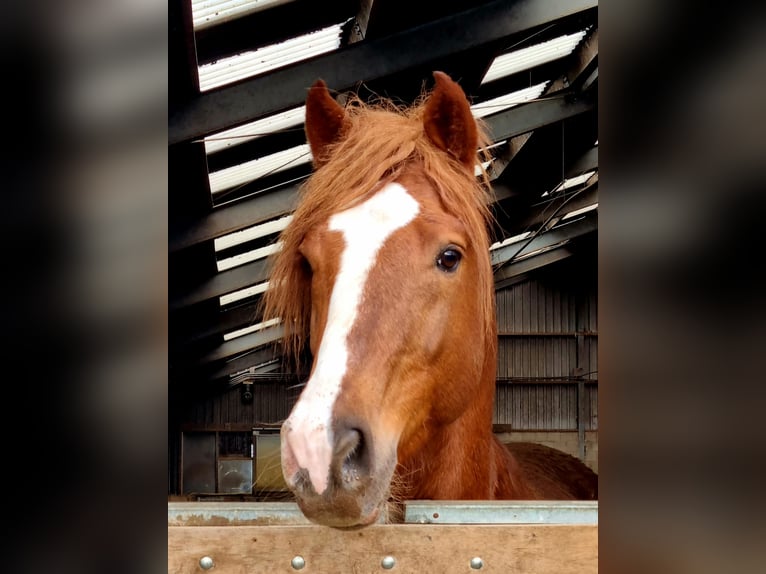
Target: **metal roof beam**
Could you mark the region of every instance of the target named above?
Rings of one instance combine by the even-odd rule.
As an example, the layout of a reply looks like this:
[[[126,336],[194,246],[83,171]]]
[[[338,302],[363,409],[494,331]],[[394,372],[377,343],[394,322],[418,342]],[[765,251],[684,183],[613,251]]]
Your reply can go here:
[[[513,3],[502,0],[496,1],[390,36],[369,42],[360,42],[300,64],[290,66],[229,86],[200,95],[170,114],[168,141],[172,144],[193,140],[304,103],[307,88],[318,78],[324,79],[328,85],[338,90],[347,89],[361,82],[390,75],[413,66],[424,65],[432,60],[488,44],[542,24],[560,19],[597,6],[597,0],[523,0]]]
[[[260,194],[252,198],[213,210],[210,214],[191,224],[187,224],[172,231],[169,243],[169,249],[171,253],[211,239],[249,227],[292,212],[296,206],[298,193],[301,184],[294,184],[275,191]],[[566,97],[553,100],[541,101],[517,106],[506,111],[486,117],[485,121],[495,140],[504,139],[551,123],[555,123],[591,109],[594,104],[588,100],[569,101]],[[497,199],[501,199],[507,195],[501,193]]]
[[[584,173],[598,169],[598,146],[596,145],[587,151],[568,166],[564,177],[567,179],[580,175]]]
[[[203,355],[194,357],[186,363],[180,363],[181,368],[187,367],[200,366],[231,358],[236,356],[269,344],[275,343],[281,340],[284,334],[284,327],[281,325],[277,325],[227,341],[207,353]],[[231,370],[228,372],[235,372]]]
[[[556,202],[551,202],[551,205],[547,209],[541,208],[520,221],[516,229],[521,230],[541,225],[551,216],[548,214],[556,210],[555,204],[566,201],[565,208],[557,216],[562,217],[566,214],[598,203],[598,187],[597,182],[583,189],[578,190],[568,195],[567,199],[561,198]]]
[[[262,193],[250,198],[215,209],[209,214],[191,224],[179,227],[170,232],[169,245],[169,251],[172,253],[199,243],[206,241],[256,225],[287,214],[293,211],[296,206],[300,184],[294,184],[273,191]]]
[[[223,334],[254,325],[261,321],[259,298],[253,302],[228,309],[217,309],[215,314],[205,313],[200,314],[196,308],[186,308],[183,313],[174,315],[171,324],[174,325],[172,341],[173,351],[193,345],[212,338],[220,339]]]
[[[374,0],[359,0],[359,8],[355,17],[355,21],[350,33],[348,41],[348,44],[352,44],[360,41],[364,39],[366,35]]]
[[[542,267],[556,263],[575,254],[575,250],[571,244],[567,243],[518,262],[510,264],[496,273],[495,278],[495,290],[501,290],[511,285],[524,280],[529,272],[533,271]]]
[[[585,77],[593,74],[592,70],[597,61],[598,53],[598,27],[587,36],[583,40],[580,46],[569,56],[568,67],[566,72],[550,84],[543,93],[544,96],[570,87],[576,91],[580,89],[587,91],[588,86],[584,84]],[[513,137],[508,143],[506,152],[498,160],[495,169],[498,178],[505,167],[516,157],[532,135],[531,131]]]
[[[485,120],[488,125],[493,141],[501,141],[539,128],[548,125],[560,122],[566,119],[591,110],[595,104],[592,98],[587,95],[576,98],[563,96],[545,100],[541,100],[519,105],[505,112],[486,117]]]
[[[531,241],[527,238],[515,242],[492,251],[491,258],[493,266],[507,266],[511,260],[518,260],[533,252],[552,248],[572,239],[597,230],[597,216],[594,212],[580,220],[543,232]],[[496,268],[496,278],[498,272]]]
[[[267,362],[274,359],[283,357],[277,344],[272,344],[253,351],[253,352],[228,360],[226,363],[212,371],[209,375],[209,380],[213,380],[227,378],[235,373]]]
[[[495,290],[500,290],[526,279],[531,271],[559,262],[576,254],[577,250],[577,239],[596,233],[596,228],[585,225],[567,240],[551,245],[535,254],[521,260],[506,264],[495,272]]]
[[[267,264],[267,259],[259,259],[259,260],[217,273],[200,284],[194,286],[183,292],[174,293],[170,295],[169,308],[171,312],[198,303],[255,285],[268,279]]]
[[[234,374],[257,365],[260,365],[281,357],[280,350],[276,344],[269,344],[247,353],[221,362],[214,362],[200,365],[195,363],[183,363],[173,366],[170,372],[170,380],[185,385],[196,382],[208,382],[226,378]]]

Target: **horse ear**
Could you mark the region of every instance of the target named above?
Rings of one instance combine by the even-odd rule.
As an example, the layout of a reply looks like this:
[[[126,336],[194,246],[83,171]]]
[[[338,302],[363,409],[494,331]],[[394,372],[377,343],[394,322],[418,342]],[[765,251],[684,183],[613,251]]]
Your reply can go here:
[[[477,155],[478,133],[476,123],[471,111],[469,103],[462,88],[446,74],[436,70],[433,74],[436,82],[435,86],[425,105],[424,126],[426,134],[435,145],[450,154],[463,164],[473,173]]]
[[[306,102],[305,132],[309,143],[315,167],[321,166],[327,159],[327,147],[341,138],[346,126],[345,111],[330,94],[324,81],[320,79],[315,82],[309,90]]]

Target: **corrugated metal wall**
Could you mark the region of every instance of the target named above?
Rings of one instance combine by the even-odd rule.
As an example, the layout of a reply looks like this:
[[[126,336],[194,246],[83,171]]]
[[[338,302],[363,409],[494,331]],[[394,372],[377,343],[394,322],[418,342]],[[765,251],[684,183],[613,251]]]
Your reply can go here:
[[[558,384],[543,385],[517,383],[513,384],[499,384],[497,388],[494,423],[507,425],[516,430],[577,430],[578,407],[577,402],[577,386]],[[585,395],[585,409],[584,430],[598,430],[597,417],[597,388],[586,384]]]
[[[268,383],[254,383],[253,388],[253,398],[251,402],[242,401],[241,387],[237,386],[215,396],[208,397],[186,405],[183,409],[183,423],[188,424],[217,426],[228,423],[239,425],[244,424],[250,424],[254,427],[279,423],[287,417],[291,407],[301,390],[283,382],[270,382]]]
[[[498,327],[498,345],[497,396],[494,422],[519,430],[578,430],[578,380],[584,379],[584,430],[598,429],[597,356],[597,299],[595,274],[587,269],[566,265],[496,292]]]

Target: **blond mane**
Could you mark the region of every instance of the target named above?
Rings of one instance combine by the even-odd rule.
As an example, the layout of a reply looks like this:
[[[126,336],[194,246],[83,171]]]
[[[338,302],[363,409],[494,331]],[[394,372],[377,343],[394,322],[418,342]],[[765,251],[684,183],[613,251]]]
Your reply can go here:
[[[394,180],[407,166],[420,165],[440,195],[445,210],[462,221],[467,230],[471,246],[480,262],[476,280],[481,299],[482,318],[486,326],[488,345],[496,345],[493,276],[488,254],[491,214],[488,207],[491,191],[486,173],[482,168],[480,178],[468,173],[464,166],[443,151],[434,146],[425,134],[422,118],[427,93],[411,106],[404,108],[382,98],[369,105],[353,97],[346,106],[347,128],[342,139],[332,146],[326,163],[317,169],[302,187],[297,208],[289,225],[281,234],[282,249],[270,259],[270,285],[262,301],[263,319],[282,318],[285,327],[284,344],[287,356],[298,361],[308,342],[311,307],[311,271],[298,249],[308,230],[325,221],[333,214],[343,210],[369,197],[383,183]],[[489,141],[482,123],[478,122],[479,149],[484,150]],[[477,164],[481,159],[477,150]]]

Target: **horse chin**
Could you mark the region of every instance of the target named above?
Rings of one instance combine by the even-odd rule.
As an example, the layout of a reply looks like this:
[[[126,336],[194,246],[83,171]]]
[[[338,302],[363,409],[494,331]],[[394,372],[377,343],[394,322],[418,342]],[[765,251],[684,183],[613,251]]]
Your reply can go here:
[[[356,529],[368,526],[376,522],[380,516],[381,510],[387,501],[393,470],[396,464],[396,457],[377,467],[384,472],[362,478],[351,486],[340,480],[331,480],[326,490],[321,495],[317,494],[306,475],[301,471],[298,476],[293,492],[299,507],[308,520],[314,523],[340,529]]]
[[[375,506],[369,511],[365,512],[353,503],[340,503],[336,500],[332,505],[316,504],[311,500],[298,499],[298,504],[306,517],[313,523],[338,529],[351,530],[363,528],[376,522],[379,516],[382,503]]]

